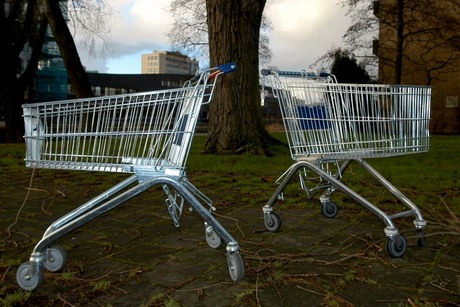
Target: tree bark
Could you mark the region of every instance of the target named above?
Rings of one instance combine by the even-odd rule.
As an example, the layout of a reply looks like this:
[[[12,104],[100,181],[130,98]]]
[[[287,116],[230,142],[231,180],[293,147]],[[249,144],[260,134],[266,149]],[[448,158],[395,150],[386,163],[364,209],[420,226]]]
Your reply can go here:
[[[260,102],[258,62],[259,48],[259,38],[262,13],[267,0],[206,0],[211,66],[215,66],[231,61],[237,63],[237,71],[221,77],[217,84],[209,110],[208,137],[205,145],[208,152],[221,153],[239,153],[244,152],[267,153],[267,145],[274,141],[265,129],[262,122]]]
[[[75,94],[79,98],[92,97],[93,95],[88,77],[82,64],[74,41],[63,15],[60,6],[59,1],[53,0],[42,0],[44,5],[46,15],[55,40],[59,47],[69,79]]]
[[[395,84],[401,84],[402,76],[403,61],[404,47],[404,30],[405,26],[404,13],[404,0],[398,0],[397,15],[397,35],[396,42],[397,44],[396,49],[395,70],[396,68],[395,75]]]

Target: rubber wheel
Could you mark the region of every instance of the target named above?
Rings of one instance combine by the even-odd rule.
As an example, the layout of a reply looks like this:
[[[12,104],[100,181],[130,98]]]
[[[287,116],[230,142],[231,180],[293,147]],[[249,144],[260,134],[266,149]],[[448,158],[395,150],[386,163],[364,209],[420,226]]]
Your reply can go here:
[[[241,256],[239,252],[233,252],[228,254],[227,259],[228,267],[230,276],[233,281],[237,282],[241,281],[244,277],[244,264]]]
[[[281,225],[281,220],[278,214],[274,212],[270,212],[264,218],[264,223],[267,230],[271,232],[276,232],[280,229]]]
[[[19,286],[23,289],[27,291],[31,291],[36,289],[42,284],[44,279],[44,275],[43,270],[39,269],[33,276],[29,275],[30,270],[31,266],[29,262],[24,262],[26,263],[21,264],[18,269],[16,275],[16,280]]]
[[[406,250],[407,246],[407,242],[405,237],[401,235],[397,235],[397,236],[390,237],[386,239],[386,245],[387,253],[393,258],[399,258],[403,256]]]
[[[208,231],[207,229],[205,234],[208,245],[212,248],[216,249],[222,246],[222,240],[220,236],[213,230]]]
[[[325,218],[334,218],[338,213],[338,207],[336,203],[334,202],[328,201],[330,202],[323,203],[321,206],[321,212]]]
[[[67,260],[67,254],[63,247],[56,245],[47,248],[46,253],[45,265],[45,269],[51,272],[57,272],[63,269],[66,264]]]

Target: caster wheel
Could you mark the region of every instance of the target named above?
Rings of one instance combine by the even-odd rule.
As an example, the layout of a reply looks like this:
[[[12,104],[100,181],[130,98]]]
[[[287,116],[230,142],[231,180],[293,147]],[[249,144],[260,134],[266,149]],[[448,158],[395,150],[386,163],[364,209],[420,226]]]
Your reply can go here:
[[[45,265],[45,269],[51,272],[57,272],[63,269],[66,264],[67,260],[67,254],[65,250],[61,247],[57,245],[55,245],[48,248],[47,247],[46,254]]]
[[[388,237],[386,240],[386,248],[389,255],[393,258],[399,258],[403,256],[406,250],[407,246],[407,242],[405,237],[401,235],[397,235],[392,237]]]
[[[265,226],[268,231],[272,232],[276,232],[280,229],[281,225],[281,220],[279,216],[279,215],[274,212],[269,212],[271,213],[265,214],[264,219]]]
[[[239,252],[232,252],[227,255],[227,260],[229,271],[230,276],[233,281],[237,282],[241,281],[244,277],[244,264],[241,256]]]
[[[205,234],[208,245],[212,248],[216,249],[222,246],[222,240],[220,236],[211,228],[213,227],[208,227],[206,230],[206,234]]]
[[[16,275],[16,280],[19,286],[23,289],[27,291],[31,291],[37,289],[43,282],[44,278],[44,274],[42,269],[38,269],[33,275],[30,274],[31,266],[29,262],[24,262],[26,263],[21,264],[18,269]]]
[[[426,242],[425,233],[424,235],[424,230],[420,229],[417,229],[416,232],[416,237],[418,246],[421,247],[425,246]]]
[[[334,218],[338,213],[338,207],[336,203],[334,202],[329,201],[324,203],[321,206],[321,212],[325,218]]]

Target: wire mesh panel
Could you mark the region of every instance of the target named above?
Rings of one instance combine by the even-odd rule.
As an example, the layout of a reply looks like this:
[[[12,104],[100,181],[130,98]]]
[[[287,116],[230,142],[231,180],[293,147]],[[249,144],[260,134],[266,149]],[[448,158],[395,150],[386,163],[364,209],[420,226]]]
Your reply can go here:
[[[141,165],[155,168],[159,171],[166,167],[170,169],[183,169],[202,102],[207,103],[211,97],[213,83],[201,83],[195,85],[187,84],[184,88],[162,91],[53,102],[28,104],[23,106],[23,110],[26,130],[25,137],[27,146],[26,165],[30,167],[115,172],[132,172],[131,165]]]
[[[337,141],[336,152],[326,155],[331,158],[341,159],[383,157],[394,156],[429,151],[429,129],[431,94],[431,88],[420,86],[384,85],[329,84],[325,92],[325,100]]]
[[[326,159],[343,159],[384,157],[429,151],[429,128],[431,93],[431,88],[422,86],[387,85],[373,84],[366,85],[360,84],[344,84],[334,83],[329,80],[312,80],[306,77],[296,78],[272,75],[271,80],[275,93],[279,100],[292,157],[296,159],[312,155],[320,155]]]

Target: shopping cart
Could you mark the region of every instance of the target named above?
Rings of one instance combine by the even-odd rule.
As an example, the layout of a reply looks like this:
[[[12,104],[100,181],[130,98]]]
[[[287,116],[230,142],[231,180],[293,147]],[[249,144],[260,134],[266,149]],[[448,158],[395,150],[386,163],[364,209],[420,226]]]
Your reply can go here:
[[[129,177],[51,224],[35,247],[28,262],[23,263],[17,270],[17,281],[20,287],[26,290],[34,290],[42,283],[45,269],[52,272],[59,271],[64,267],[67,257],[65,250],[54,242],[58,239],[111,210],[137,195],[156,185],[161,185],[166,195],[166,206],[174,225],[178,228],[185,203],[190,204],[190,209],[196,211],[204,220],[206,241],[213,248],[217,248],[226,243],[228,269],[232,280],[239,281],[244,277],[244,267],[237,242],[215,218],[212,214],[214,208],[210,199],[197,189],[186,177],[185,166],[201,105],[210,102],[217,78],[221,74],[232,72],[236,69],[235,63],[228,63],[203,72],[184,84],[182,88],[131,94],[53,102],[27,104],[23,105],[23,110],[25,125],[25,139],[27,150],[25,161],[27,167],[63,170],[72,170],[131,173]]]
[[[367,84],[341,84],[336,82],[334,76],[326,74],[318,75],[305,72],[277,72],[269,70],[262,70],[264,84],[271,85],[274,95],[278,98],[290,150],[294,164],[276,181],[279,185],[275,192],[263,208],[265,227],[270,231],[278,231],[281,225],[280,216],[273,211],[273,205],[277,199],[284,199],[283,191],[294,175],[298,173],[301,187],[307,194],[309,198],[318,190],[325,190],[320,198],[322,214],[328,218],[335,217],[338,212],[338,206],[328,197],[336,190],[340,190],[379,217],[385,223],[386,249],[390,257],[402,257],[408,247],[405,237],[398,232],[393,220],[400,217],[415,216],[413,223],[415,227],[417,240],[420,245],[424,242],[424,230],[426,222],[417,206],[364,160],[368,158],[388,157],[425,152],[429,150],[429,128],[431,93],[431,87],[415,86]],[[392,214],[388,214],[343,183],[341,179],[348,167],[353,160],[402,202],[405,210]]]

